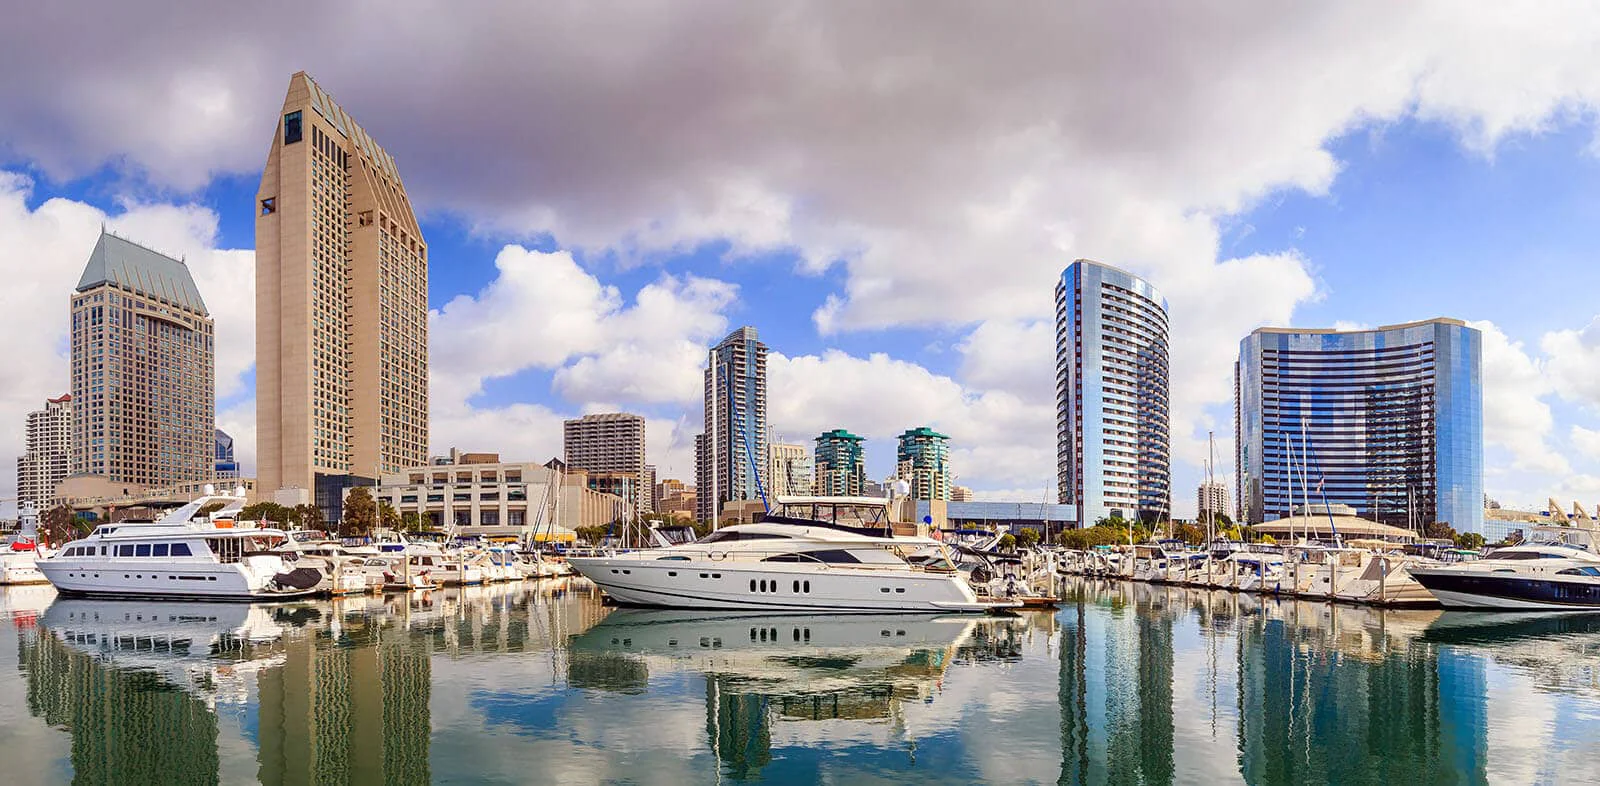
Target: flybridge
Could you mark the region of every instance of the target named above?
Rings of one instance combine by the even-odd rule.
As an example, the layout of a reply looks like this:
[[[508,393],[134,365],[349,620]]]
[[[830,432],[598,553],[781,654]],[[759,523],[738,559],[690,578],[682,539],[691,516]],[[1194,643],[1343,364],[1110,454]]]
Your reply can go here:
[[[398,184],[399,179],[394,160],[336,103],[320,87],[309,75],[304,75],[310,90],[312,108],[347,138],[352,140],[365,152],[368,159],[374,162]]]

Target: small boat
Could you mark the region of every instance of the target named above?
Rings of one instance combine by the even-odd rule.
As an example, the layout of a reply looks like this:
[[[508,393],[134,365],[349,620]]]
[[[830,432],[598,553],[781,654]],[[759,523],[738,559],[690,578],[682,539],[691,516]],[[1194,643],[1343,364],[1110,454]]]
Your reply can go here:
[[[9,542],[0,546],[0,585],[49,584],[48,578],[37,568],[37,558],[50,556],[38,542],[38,518],[31,505],[23,505],[19,511],[19,531]]]

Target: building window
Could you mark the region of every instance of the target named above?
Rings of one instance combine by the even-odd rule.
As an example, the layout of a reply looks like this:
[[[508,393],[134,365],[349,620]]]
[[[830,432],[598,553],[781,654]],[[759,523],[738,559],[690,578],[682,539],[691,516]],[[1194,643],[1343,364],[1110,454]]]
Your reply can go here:
[[[302,115],[301,111],[294,111],[284,116],[284,145],[297,143],[302,141]]]
[[[499,511],[493,510],[486,510],[481,512],[480,517],[480,523],[485,526],[499,526]]]
[[[260,200],[260,215],[265,216],[275,213],[275,197],[269,197]]]

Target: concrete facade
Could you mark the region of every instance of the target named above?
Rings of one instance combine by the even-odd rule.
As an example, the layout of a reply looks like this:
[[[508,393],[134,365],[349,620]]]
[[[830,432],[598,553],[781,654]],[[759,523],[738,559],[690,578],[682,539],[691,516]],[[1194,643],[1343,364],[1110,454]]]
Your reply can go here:
[[[17,481],[18,505],[31,505],[38,512],[48,507],[53,499],[56,486],[68,476],[72,459],[72,396],[67,394],[56,398],[47,399],[43,409],[27,413],[24,433],[24,454],[18,458]]]
[[[811,459],[806,446],[802,444],[781,443],[773,441],[769,446],[770,458],[767,479],[769,497],[810,494],[812,490]]]
[[[207,480],[213,473],[215,405],[213,322],[184,262],[103,231],[71,297],[72,474],[100,475],[114,483],[162,486]]]
[[[532,462],[430,464],[383,475],[374,497],[387,502],[402,514],[417,513],[430,526],[464,536],[545,536],[553,532],[558,539],[584,526],[607,526],[620,521],[626,507],[622,497],[589,489],[587,472],[563,470],[560,461],[544,465]]]
[[[768,467],[767,424],[767,346],[760,341],[755,327],[746,326],[735,330],[710,350],[704,377],[705,431],[696,437],[697,520],[711,521],[722,504],[731,500],[759,499],[762,491],[756,474]]]
[[[1201,482],[1197,488],[1197,511],[1196,516],[1198,520],[1205,520],[1208,513],[1212,512],[1233,517],[1230,509],[1228,489],[1225,483],[1219,481]]]
[[[322,478],[355,475],[370,478],[425,464],[428,438],[428,251],[393,159],[304,72],[293,75],[274,129],[256,203],[257,393],[257,460],[260,485],[268,495],[281,488],[314,489]],[[318,493],[318,503],[330,514],[338,507],[335,495]]]
[[[653,490],[645,477],[646,437],[645,419],[639,415],[624,413],[590,414],[563,422],[565,461],[570,468],[590,472],[592,480],[598,474],[627,476],[631,481],[626,485],[636,512],[645,513],[653,510]],[[611,491],[621,487],[613,484],[604,490]]]

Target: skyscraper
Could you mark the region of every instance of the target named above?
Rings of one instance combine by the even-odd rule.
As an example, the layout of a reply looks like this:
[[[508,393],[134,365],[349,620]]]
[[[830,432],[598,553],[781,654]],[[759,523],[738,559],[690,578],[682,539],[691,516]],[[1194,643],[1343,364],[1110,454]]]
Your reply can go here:
[[[1076,506],[1079,526],[1088,526],[1105,517],[1156,519],[1170,514],[1170,454],[1168,392],[1168,343],[1167,302],[1152,285],[1115,267],[1080,259],[1065,269],[1056,288],[1056,329],[1058,421],[1057,444],[1058,501]]]
[[[342,489],[360,478],[426,464],[428,436],[428,251],[393,159],[304,72],[292,75],[257,195],[256,235],[258,488],[268,495],[286,487],[311,491],[331,521],[337,519]]]
[[[925,426],[905,431],[900,435],[897,453],[897,476],[909,484],[911,497],[921,500],[952,500],[952,489],[949,456],[948,436]]]
[[[824,496],[860,496],[866,492],[865,464],[862,444],[863,438],[843,429],[834,429],[818,436],[815,441],[815,481],[816,494]]]
[[[1225,483],[1218,481],[1202,481],[1197,488],[1197,520],[1205,521],[1210,514],[1230,515],[1227,497],[1227,488]]]
[[[233,438],[221,429],[215,429],[214,477],[219,480],[233,480],[240,478],[240,470],[236,458]]]
[[[72,458],[72,396],[68,394],[47,400],[43,409],[28,413],[26,418],[24,452],[18,459],[18,505],[30,505],[36,510],[41,510],[48,506],[54,496],[55,487],[69,474]]]
[[[103,231],[71,298],[71,344],[73,443],[72,473],[100,476],[115,482],[160,487],[207,480],[211,476],[215,414],[213,322],[185,263]]]
[[[697,488],[697,518],[703,521],[714,521],[726,501],[759,499],[763,490],[758,487],[757,474],[767,467],[766,363],[768,347],[760,342],[755,327],[746,326],[733,331],[711,350],[704,376],[705,432],[696,438]]]
[[[767,472],[768,493],[772,496],[807,495],[812,492],[811,463],[809,452],[805,445],[769,441],[770,466]]]
[[[1253,524],[1284,517],[1306,502],[1350,505],[1365,518],[1400,527],[1445,521],[1458,530],[1483,532],[1482,333],[1455,319],[1435,319],[1360,331],[1260,328],[1241,341],[1236,377],[1237,491],[1241,521]]]
[[[630,488],[636,514],[653,510],[652,495],[653,480],[645,476],[645,457],[646,453],[645,420],[642,416],[625,413],[590,414],[564,421],[564,448],[565,460],[569,467],[597,473],[620,473],[634,478]]]

